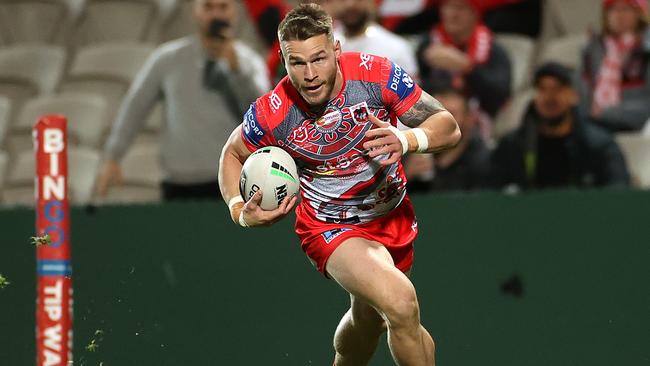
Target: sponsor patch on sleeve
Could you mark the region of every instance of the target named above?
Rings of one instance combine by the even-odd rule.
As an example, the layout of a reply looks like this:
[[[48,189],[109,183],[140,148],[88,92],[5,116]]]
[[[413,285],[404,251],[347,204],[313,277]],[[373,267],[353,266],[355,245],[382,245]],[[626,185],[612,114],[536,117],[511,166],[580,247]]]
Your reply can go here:
[[[247,141],[251,144],[255,146],[260,146],[262,138],[264,137],[265,133],[264,129],[260,125],[257,119],[256,114],[256,108],[255,104],[252,104],[249,109],[244,116],[243,123],[243,133]]]
[[[415,84],[410,75],[403,70],[398,64],[392,63],[390,75],[387,83],[386,88],[397,94],[400,100],[404,99],[410,95],[415,89],[414,86]]]

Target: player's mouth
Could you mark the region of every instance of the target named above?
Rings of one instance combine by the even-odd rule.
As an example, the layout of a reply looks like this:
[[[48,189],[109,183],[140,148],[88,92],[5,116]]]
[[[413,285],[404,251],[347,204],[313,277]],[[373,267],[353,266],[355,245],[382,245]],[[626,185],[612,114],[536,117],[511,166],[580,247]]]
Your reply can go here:
[[[317,84],[319,85],[309,86],[305,86],[304,88],[308,95],[309,94],[315,95],[319,94],[322,89],[324,84]]]

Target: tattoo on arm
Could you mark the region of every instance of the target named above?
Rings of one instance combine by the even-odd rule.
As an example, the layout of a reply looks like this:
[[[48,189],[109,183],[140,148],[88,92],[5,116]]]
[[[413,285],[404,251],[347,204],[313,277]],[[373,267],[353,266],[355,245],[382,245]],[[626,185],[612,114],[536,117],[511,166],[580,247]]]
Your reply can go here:
[[[399,118],[402,123],[407,126],[413,128],[418,126],[428,118],[437,113],[446,110],[439,101],[427,93],[423,91],[419,100],[406,112],[401,116]]]

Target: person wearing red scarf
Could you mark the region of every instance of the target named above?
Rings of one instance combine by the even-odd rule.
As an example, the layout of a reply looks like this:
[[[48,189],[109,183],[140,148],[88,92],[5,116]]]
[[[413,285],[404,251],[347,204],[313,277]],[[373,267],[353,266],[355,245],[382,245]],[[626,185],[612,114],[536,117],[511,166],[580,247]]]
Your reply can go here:
[[[494,42],[492,32],[481,22],[481,14],[488,4],[485,0],[442,0],[440,10],[440,23],[435,25],[418,49],[418,59],[423,88],[431,93],[450,88],[461,90],[469,97],[478,100],[480,109],[493,117],[509,97],[511,81],[511,64],[506,51]]]
[[[648,3],[644,0],[603,0],[603,28],[601,33],[594,36],[584,50],[581,62],[579,86],[582,101],[581,106],[583,113],[591,116],[593,121],[612,132],[623,131],[636,131],[642,129],[650,116],[650,27],[648,27]]]

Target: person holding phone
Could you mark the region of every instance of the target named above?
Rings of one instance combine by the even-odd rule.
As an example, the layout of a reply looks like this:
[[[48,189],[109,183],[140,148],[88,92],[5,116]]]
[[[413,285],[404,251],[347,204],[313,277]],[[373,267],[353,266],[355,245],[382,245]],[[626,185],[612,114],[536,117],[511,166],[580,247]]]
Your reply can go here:
[[[235,0],[193,0],[193,15],[197,28],[196,33],[164,44],[154,51],[137,75],[123,101],[104,149],[104,163],[98,179],[97,188],[100,197],[107,194],[110,186],[121,182],[120,161],[145,123],[150,111],[158,100],[164,101],[165,112],[161,140],[162,195],[164,200],[210,198],[219,199],[219,189],[217,180],[218,158],[214,152],[221,150],[231,132],[241,120],[242,111],[269,88],[268,73],[263,59],[249,47],[235,37],[237,10]]]

